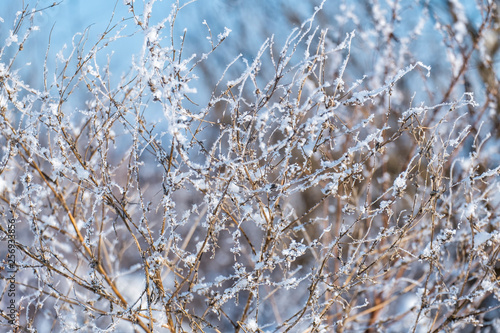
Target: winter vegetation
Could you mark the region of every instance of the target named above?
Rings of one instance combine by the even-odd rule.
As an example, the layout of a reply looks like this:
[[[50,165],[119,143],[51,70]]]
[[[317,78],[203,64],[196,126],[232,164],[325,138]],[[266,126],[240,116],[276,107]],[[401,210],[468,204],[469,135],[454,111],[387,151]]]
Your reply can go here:
[[[0,17],[0,255],[3,261],[0,284],[1,332],[500,332],[500,188],[499,3],[492,0],[459,1],[360,0],[290,1],[127,0],[116,2],[98,32],[90,17],[82,31],[64,40],[64,29],[52,15],[69,3],[25,0],[3,5]]]

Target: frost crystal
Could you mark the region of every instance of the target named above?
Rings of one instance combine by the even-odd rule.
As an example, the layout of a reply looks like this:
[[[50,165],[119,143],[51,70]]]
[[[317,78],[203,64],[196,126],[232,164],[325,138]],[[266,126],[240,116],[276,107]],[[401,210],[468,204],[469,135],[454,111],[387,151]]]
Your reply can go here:
[[[15,33],[11,30],[9,30],[9,36],[5,41],[5,46],[8,47],[13,43],[14,43],[18,42],[18,38],[17,34],[13,34]]]

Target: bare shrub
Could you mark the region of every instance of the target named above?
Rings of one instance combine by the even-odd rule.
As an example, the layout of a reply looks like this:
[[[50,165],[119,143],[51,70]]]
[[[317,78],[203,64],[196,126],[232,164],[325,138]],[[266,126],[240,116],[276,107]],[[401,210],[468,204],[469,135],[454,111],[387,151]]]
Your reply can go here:
[[[235,57],[216,78],[209,72],[230,35],[230,29],[207,29],[208,39],[197,54],[184,54],[190,40],[185,30],[179,43],[175,22],[187,4],[174,2],[167,17],[155,10],[156,2],[124,1],[130,17],[123,20],[112,17],[106,30],[96,37],[89,29],[78,35],[52,59],[49,43],[46,55],[31,55],[44,65],[33,69],[24,63],[28,44],[37,35],[36,17],[61,4],[40,8],[27,5],[17,13],[0,51],[0,140],[3,146],[0,165],[1,231],[6,239],[13,234],[7,221],[15,221],[16,315],[13,325],[7,311],[10,281],[4,264],[2,304],[3,330],[21,331],[270,332],[402,332],[477,331],[498,328],[499,226],[499,125],[498,78],[495,72],[499,25],[496,2],[478,0],[472,12],[457,1],[416,3],[412,1],[343,3],[325,1],[280,44],[271,35],[250,58]],[[112,78],[113,55],[106,52],[114,43],[131,38],[142,40],[126,74]],[[210,94],[202,105],[198,96],[201,87]],[[42,80],[29,82],[28,71],[36,71]],[[2,258],[9,254],[6,246],[1,249]]]

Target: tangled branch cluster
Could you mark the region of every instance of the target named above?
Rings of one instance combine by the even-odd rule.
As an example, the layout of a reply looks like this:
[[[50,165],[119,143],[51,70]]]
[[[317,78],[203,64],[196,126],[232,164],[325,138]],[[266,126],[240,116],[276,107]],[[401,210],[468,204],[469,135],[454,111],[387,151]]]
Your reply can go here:
[[[494,69],[496,49],[491,43],[491,34],[499,31],[497,7],[493,1],[477,1],[479,19],[473,24],[458,1],[449,1],[450,23],[440,18],[429,4],[370,3],[373,28],[363,28],[355,8],[343,4],[343,20],[360,24],[348,33],[333,32],[323,24],[329,1],[315,8],[312,16],[290,33],[282,46],[270,36],[250,61],[239,55],[208,88],[211,97],[201,106],[195,103],[197,77],[231,36],[228,28],[215,37],[208,27],[209,51],[185,57],[186,31],[178,44],[174,22],[185,5],[175,1],[169,15],[152,25],[154,0],[139,8],[135,1],[124,1],[143,44],[128,72],[118,79],[110,77],[113,57],[101,64],[109,44],[132,36],[121,32],[125,21],[111,22],[94,44],[88,30],[73,39],[72,47],[60,51],[55,61],[46,54],[40,84],[26,84],[25,66],[20,60],[36,30],[36,15],[51,8],[32,9],[28,6],[19,12],[0,52],[0,190],[1,234],[8,234],[6,222],[11,216],[16,220],[18,315],[14,327],[3,321],[4,330],[23,331],[266,332],[403,332],[474,331],[475,327],[498,329],[500,225],[498,126],[498,81]],[[430,21],[441,35],[447,75],[434,76],[434,68],[419,59],[412,48]],[[357,73],[367,49],[377,55],[371,72]],[[422,21],[403,29],[401,15],[418,10]]]

